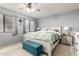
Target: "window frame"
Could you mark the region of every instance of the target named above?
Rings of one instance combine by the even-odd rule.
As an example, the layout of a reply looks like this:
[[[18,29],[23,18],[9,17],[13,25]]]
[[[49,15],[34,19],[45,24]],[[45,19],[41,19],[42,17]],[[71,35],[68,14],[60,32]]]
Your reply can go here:
[[[3,20],[2,27],[2,31],[0,33],[13,33],[15,30],[16,24],[15,26],[14,22],[15,24],[16,22],[16,16],[11,15],[7,15],[1,14],[0,15],[2,15],[2,22]],[[9,32],[5,31],[5,24],[6,26],[5,21],[5,16],[10,16],[8,17],[12,16],[10,17],[15,17],[14,20],[14,21],[13,25],[14,24],[13,26],[13,27],[12,31],[7,31]]]
[[[30,25],[29,23],[30,28],[30,32],[35,32],[35,27],[35,21],[31,20],[30,21]],[[32,24],[33,25],[34,25],[34,27],[32,31],[31,29],[31,23],[32,21],[34,24]]]
[[[8,15],[4,15],[4,20],[3,18],[4,22],[4,32],[7,33],[13,33],[14,31],[14,29],[16,25],[15,26],[16,20],[16,16]],[[12,30],[13,31],[6,31],[5,27],[6,29],[5,25],[6,27],[6,16],[10,17],[14,17],[15,19],[14,20],[14,24]]]
[[[27,19],[28,18],[24,18],[24,22],[23,22],[24,24],[23,29],[23,33],[31,32],[36,32],[35,31],[35,21]],[[26,24],[25,20],[28,20],[29,22],[28,27],[27,27],[29,31],[26,31],[25,22]],[[34,30],[32,31],[31,30],[31,21],[33,21],[34,23]]]

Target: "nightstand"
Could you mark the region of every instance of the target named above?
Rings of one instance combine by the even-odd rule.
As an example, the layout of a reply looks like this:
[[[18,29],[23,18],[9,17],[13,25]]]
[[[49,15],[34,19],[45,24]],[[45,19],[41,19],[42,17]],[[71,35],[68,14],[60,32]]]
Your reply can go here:
[[[71,47],[72,43],[72,36],[62,36],[62,38],[61,43],[66,45],[70,45]]]

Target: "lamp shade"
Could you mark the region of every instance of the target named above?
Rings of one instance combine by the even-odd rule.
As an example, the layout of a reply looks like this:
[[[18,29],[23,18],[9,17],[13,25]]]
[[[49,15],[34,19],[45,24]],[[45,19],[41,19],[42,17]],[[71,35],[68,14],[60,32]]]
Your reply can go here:
[[[40,28],[37,28],[37,30],[40,30]]]
[[[69,27],[65,26],[64,29],[65,30],[69,30]]]

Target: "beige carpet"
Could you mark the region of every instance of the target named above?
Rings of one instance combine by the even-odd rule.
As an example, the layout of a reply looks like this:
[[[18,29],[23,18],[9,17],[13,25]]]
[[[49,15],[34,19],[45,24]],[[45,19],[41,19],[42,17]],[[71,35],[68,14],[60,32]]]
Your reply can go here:
[[[10,56],[31,56],[31,54],[30,53],[25,51],[25,50],[22,49],[22,45],[19,43],[17,44],[11,45],[4,48],[0,49],[0,55],[3,56],[1,55]]]
[[[33,55],[28,52],[22,49],[22,47],[21,43],[19,43],[17,44],[11,45],[4,48],[1,48],[0,51],[0,56],[31,56]],[[53,52],[53,55],[56,56],[71,56],[72,54],[72,47],[70,46],[59,44],[58,45]],[[46,54],[41,55],[44,56],[46,56]]]
[[[73,54],[73,48],[74,47],[65,45],[59,44],[58,45],[54,50],[53,53],[54,56],[72,56]]]

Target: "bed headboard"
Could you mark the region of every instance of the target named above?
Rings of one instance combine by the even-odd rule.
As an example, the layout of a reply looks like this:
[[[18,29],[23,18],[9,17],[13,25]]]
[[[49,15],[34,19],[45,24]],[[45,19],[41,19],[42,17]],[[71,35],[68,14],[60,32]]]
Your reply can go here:
[[[53,30],[58,30],[61,35],[62,35],[62,26],[43,26],[42,25],[41,30],[50,30],[55,31]]]

